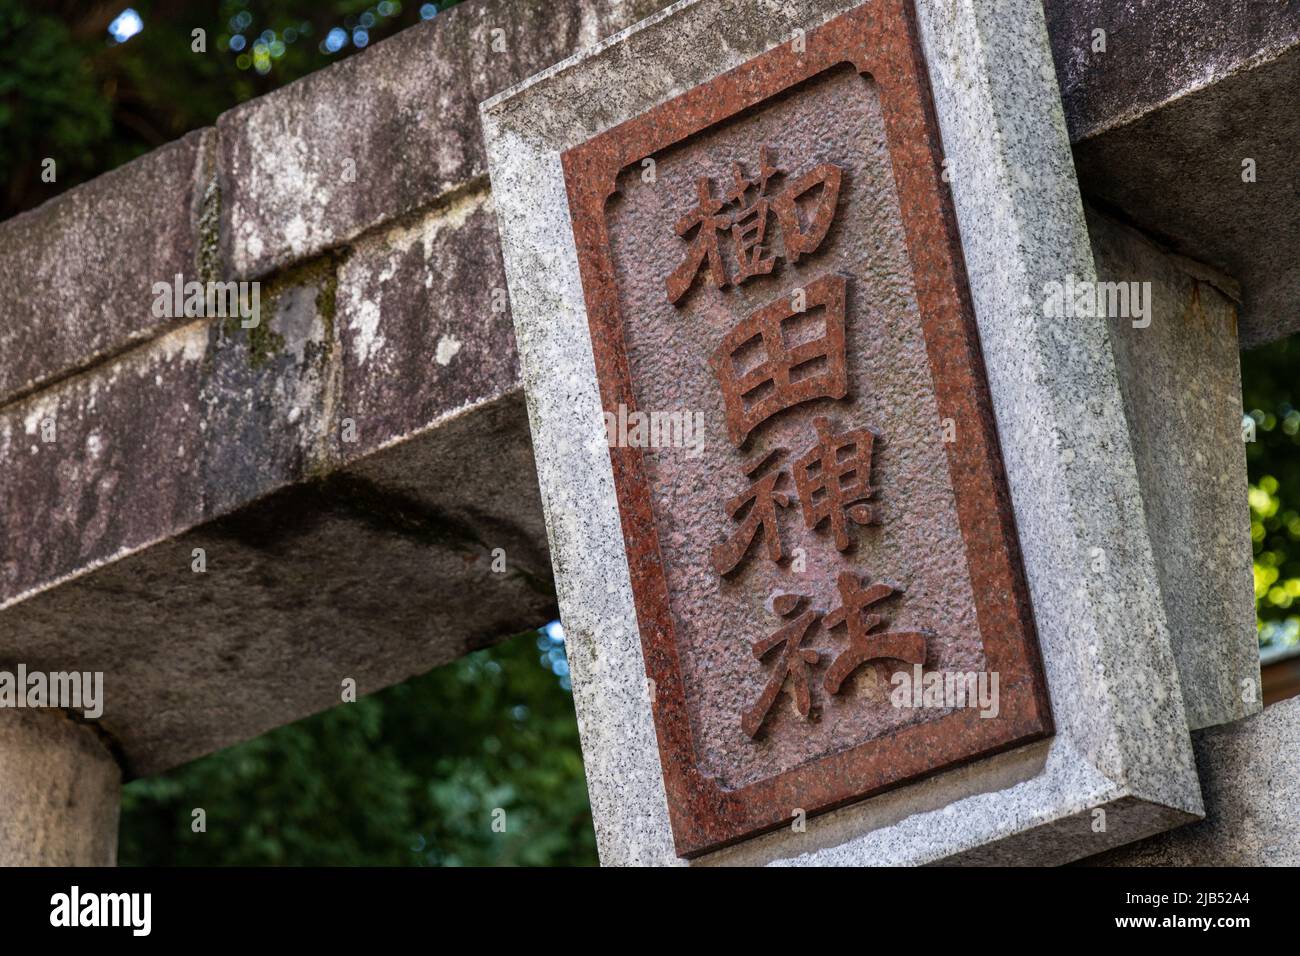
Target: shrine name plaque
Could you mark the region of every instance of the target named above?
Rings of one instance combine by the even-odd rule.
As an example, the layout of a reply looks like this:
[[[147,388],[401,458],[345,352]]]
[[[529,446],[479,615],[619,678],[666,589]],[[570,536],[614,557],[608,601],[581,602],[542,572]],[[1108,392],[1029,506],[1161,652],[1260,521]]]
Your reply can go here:
[[[902,2],[873,2],[857,8],[564,153],[562,158],[634,596],[676,850],[687,858],[1052,733],[1050,712],[926,74],[910,12]]]

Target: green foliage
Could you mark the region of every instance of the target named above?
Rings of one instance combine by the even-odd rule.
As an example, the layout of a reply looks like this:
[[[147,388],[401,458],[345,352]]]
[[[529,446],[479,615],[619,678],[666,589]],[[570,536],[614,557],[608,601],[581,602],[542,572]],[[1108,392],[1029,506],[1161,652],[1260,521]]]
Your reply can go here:
[[[222,112],[309,74],[420,21],[423,3],[397,0],[208,0],[124,0],[111,6],[67,0],[0,0],[0,182],[0,220],[38,205],[58,193],[194,130],[213,124]],[[140,32],[119,44],[107,33],[111,21],[127,7],[136,10],[144,24]],[[48,156],[58,163],[55,183],[42,182],[40,161]],[[324,45],[333,29],[347,38],[336,50]],[[205,51],[195,51],[194,30],[203,29]],[[458,0],[439,0],[438,11],[454,5]]]
[[[34,15],[23,7],[0,2],[0,165],[7,195],[21,196],[24,186],[31,188],[40,183],[41,160],[53,157],[63,168],[84,173],[96,167],[94,148],[102,143],[110,128],[110,107],[97,87],[92,70],[63,24],[49,17]]]
[[[1300,396],[1297,392],[1297,381],[1300,376],[1300,335],[1242,354],[1243,405],[1256,425],[1256,440],[1246,445],[1257,614],[1262,646],[1292,645],[1300,641]]]
[[[594,865],[595,847],[571,697],[554,671],[565,673],[561,644],[531,631],[405,683],[346,704],[201,759],[158,777],[133,782],[124,789],[119,859],[125,865]],[[205,809],[207,832],[191,832],[193,808]],[[493,831],[494,809],[504,810],[504,832]]]

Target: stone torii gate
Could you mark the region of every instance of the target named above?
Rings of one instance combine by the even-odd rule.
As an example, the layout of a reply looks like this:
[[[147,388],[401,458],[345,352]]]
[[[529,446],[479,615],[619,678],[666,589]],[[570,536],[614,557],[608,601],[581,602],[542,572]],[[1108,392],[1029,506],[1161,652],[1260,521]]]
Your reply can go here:
[[[637,616],[619,601],[629,579],[608,455],[591,466],[581,444],[600,423],[574,414],[598,393],[559,155],[793,41],[793,57],[816,57],[856,1],[563,0],[545,5],[471,1],[306,79],[229,111],[217,122],[0,225],[0,669],[104,672],[106,708],[98,721],[55,710],[0,710],[0,863],[112,865],[121,781],[151,775],[339,703],[341,680],[373,692],[550,619],[561,596],[602,861],[654,864],[692,855],[719,862],[1061,862],[1107,852],[1104,862],[1299,863],[1300,706],[1259,706],[1237,351],[1300,330],[1296,151],[1300,146],[1300,2],[981,0],[903,4],[952,172],[952,199],[1051,705],[1051,736],[883,793],[788,831],[710,829],[674,803],[661,704],[647,688]],[[1037,307],[1046,282],[1150,282],[1147,323],[1098,314],[1052,325]],[[260,283],[261,320],[160,314],[154,286],[183,280]],[[957,832],[921,839],[946,808]]]

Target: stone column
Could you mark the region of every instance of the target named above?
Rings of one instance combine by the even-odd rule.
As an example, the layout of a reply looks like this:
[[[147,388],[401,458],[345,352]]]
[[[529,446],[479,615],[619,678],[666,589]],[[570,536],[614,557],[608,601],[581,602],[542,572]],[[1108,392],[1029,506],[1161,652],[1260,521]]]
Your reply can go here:
[[[668,11],[482,105],[483,126],[600,854],[603,863],[822,864],[1065,863],[1202,816],[1179,675],[1110,333],[1103,318],[1045,316],[1043,297],[1052,283],[1098,281],[1039,2],[818,0],[760,10],[740,21],[728,0],[692,0]],[[764,317],[832,274],[868,290],[825,313],[871,346],[843,351],[873,367],[845,366],[849,385],[825,398],[881,401],[880,382],[906,382],[913,392],[871,408],[837,405],[885,435],[880,461],[881,529],[904,527],[913,482],[886,479],[888,467],[921,460],[954,424],[952,458],[922,471],[928,481],[977,474],[960,461],[991,461],[982,432],[946,415],[919,382],[953,386],[952,337],[923,330],[940,360],[905,375],[877,344],[916,342],[923,333],[885,334],[886,323],[924,314],[907,296],[944,285],[898,250],[915,235],[903,217],[951,194],[960,241],[1055,728],[1049,742],[1014,740],[997,757],[924,764],[934,776],[892,780],[853,804],[828,787],[867,778],[846,761],[878,759],[876,781],[903,764],[886,752],[900,737],[863,729],[883,725],[893,700],[837,697],[840,680],[822,681],[822,717],[848,706],[881,723],[812,721],[812,682],[802,680],[775,728],[760,740],[748,715],[783,692],[764,666],[767,598],[783,587],[820,588],[828,615],[839,590],[781,565],[777,548],[756,568],[712,563],[714,542],[732,540],[726,511],[702,494],[734,471],[730,374],[711,383],[707,369],[733,366],[732,332]],[[802,259],[739,290],[720,266],[687,318],[667,281],[684,251],[673,226],[713,178],[727,178],[733,153],[761,159],[767,144],[798,175],[828,166],[849,170],[835,208],[840,230]],[[911,632],[940,633],[967,612],[921,609],[921,594],[954,596],[956,588],[922,584],[926,560],[958,568],[969,554],[1008,555],[1008,536],[988,535],[979,546],[892,548],[900,536],[865,531],[854,554],[815,540],[817,521],[807,514],[788,533],[808,536],[812,567],[907,581]],[[712,472],[652,485],[695,466],[669,448],[645,451],[604,434],[601,415],[621,413],[625,395],[647,409],[699,413]],[[850,84],[878,159],[817,136],[796,141],[799,122],[826,122],[816,83],[841,81],[832,71],[862,51]],[[923,143],[889,128],[876,104],[904,94],[909,66],[924,60],[939,129]],[[884,219],[856,216],[855,189],[876,182],[897,231],[855,253],[846,247]],[[756,436],[766,450],[810,447],[793,404]],[[880,60],[912,27],[874,35],[887,11],[916,28],[918,49]],[[973,717],[970,736],[934,735],[935,742],[965,746],[987,730]],[[902,159],[941,141],[946,155]],[[969,593],[1011,595],[1012,588],[970,587]],[[821,648],[838,654],[822,618]],[[918,737],[938,724],[911,716]],[[913,411],[908,426],[890,419],[901,407]],[[908,750],[909,757],[937,756],[929,745]],[[847,54],[834,38],[860,35]],[[880,275],[899,284],[870,294]],[[1153,510],[1159,532],[1177,526]],[[917,204],[889,200],[909,188]],[[855,272],[867,257],[876,273]]]
[[[1105,310],[1136,466],[1148,535],[1157,558],[1156,568],[1180,677],[1189,729],[1195,730],[1239,720],[1263,709],[1254,603],[1246,461],[1241,429],[1242,404],[1237,323],[1240,289],[1234,280],[1205,265],[1168,252],[1140,232],[1097,211],[1088,210],[1088,230],[1099,277],[1110,289],[1099,286],[1097,306]]]
[[[89,726],[80,725],[58,711],[0,709],[0,866],[60,865],[65,866],[113,866],[116,860],[121,773],[117,762]]]

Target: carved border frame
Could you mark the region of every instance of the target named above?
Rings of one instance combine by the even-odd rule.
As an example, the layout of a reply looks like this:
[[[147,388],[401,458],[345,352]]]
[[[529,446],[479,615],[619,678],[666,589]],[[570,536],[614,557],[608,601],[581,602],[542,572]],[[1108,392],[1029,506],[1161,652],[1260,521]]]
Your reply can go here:
[[[1000,674],[1001,713],[989,720],[967,708],[807,763],[741,789],[726,791],[698,770],[678,661],[672,615],[660,556],[641,448],[609,449],[647,673],[657,689],[652,704],[675,847],[680,856],[692,857],[783,825],[797,806],[812,816],[973,760],[1051,736],[1052,720],[950,193],[942,177],[942,149],[913,16],[902,3],[883,3],[857,7],[808,32],[804,53],[784,44],[561,154],[603,407],[635,409],[604,211],[621,170],[846,62],[877,82],[924,336],[940,414],[955,420],[961,441],[945,445],[987,666]]]

